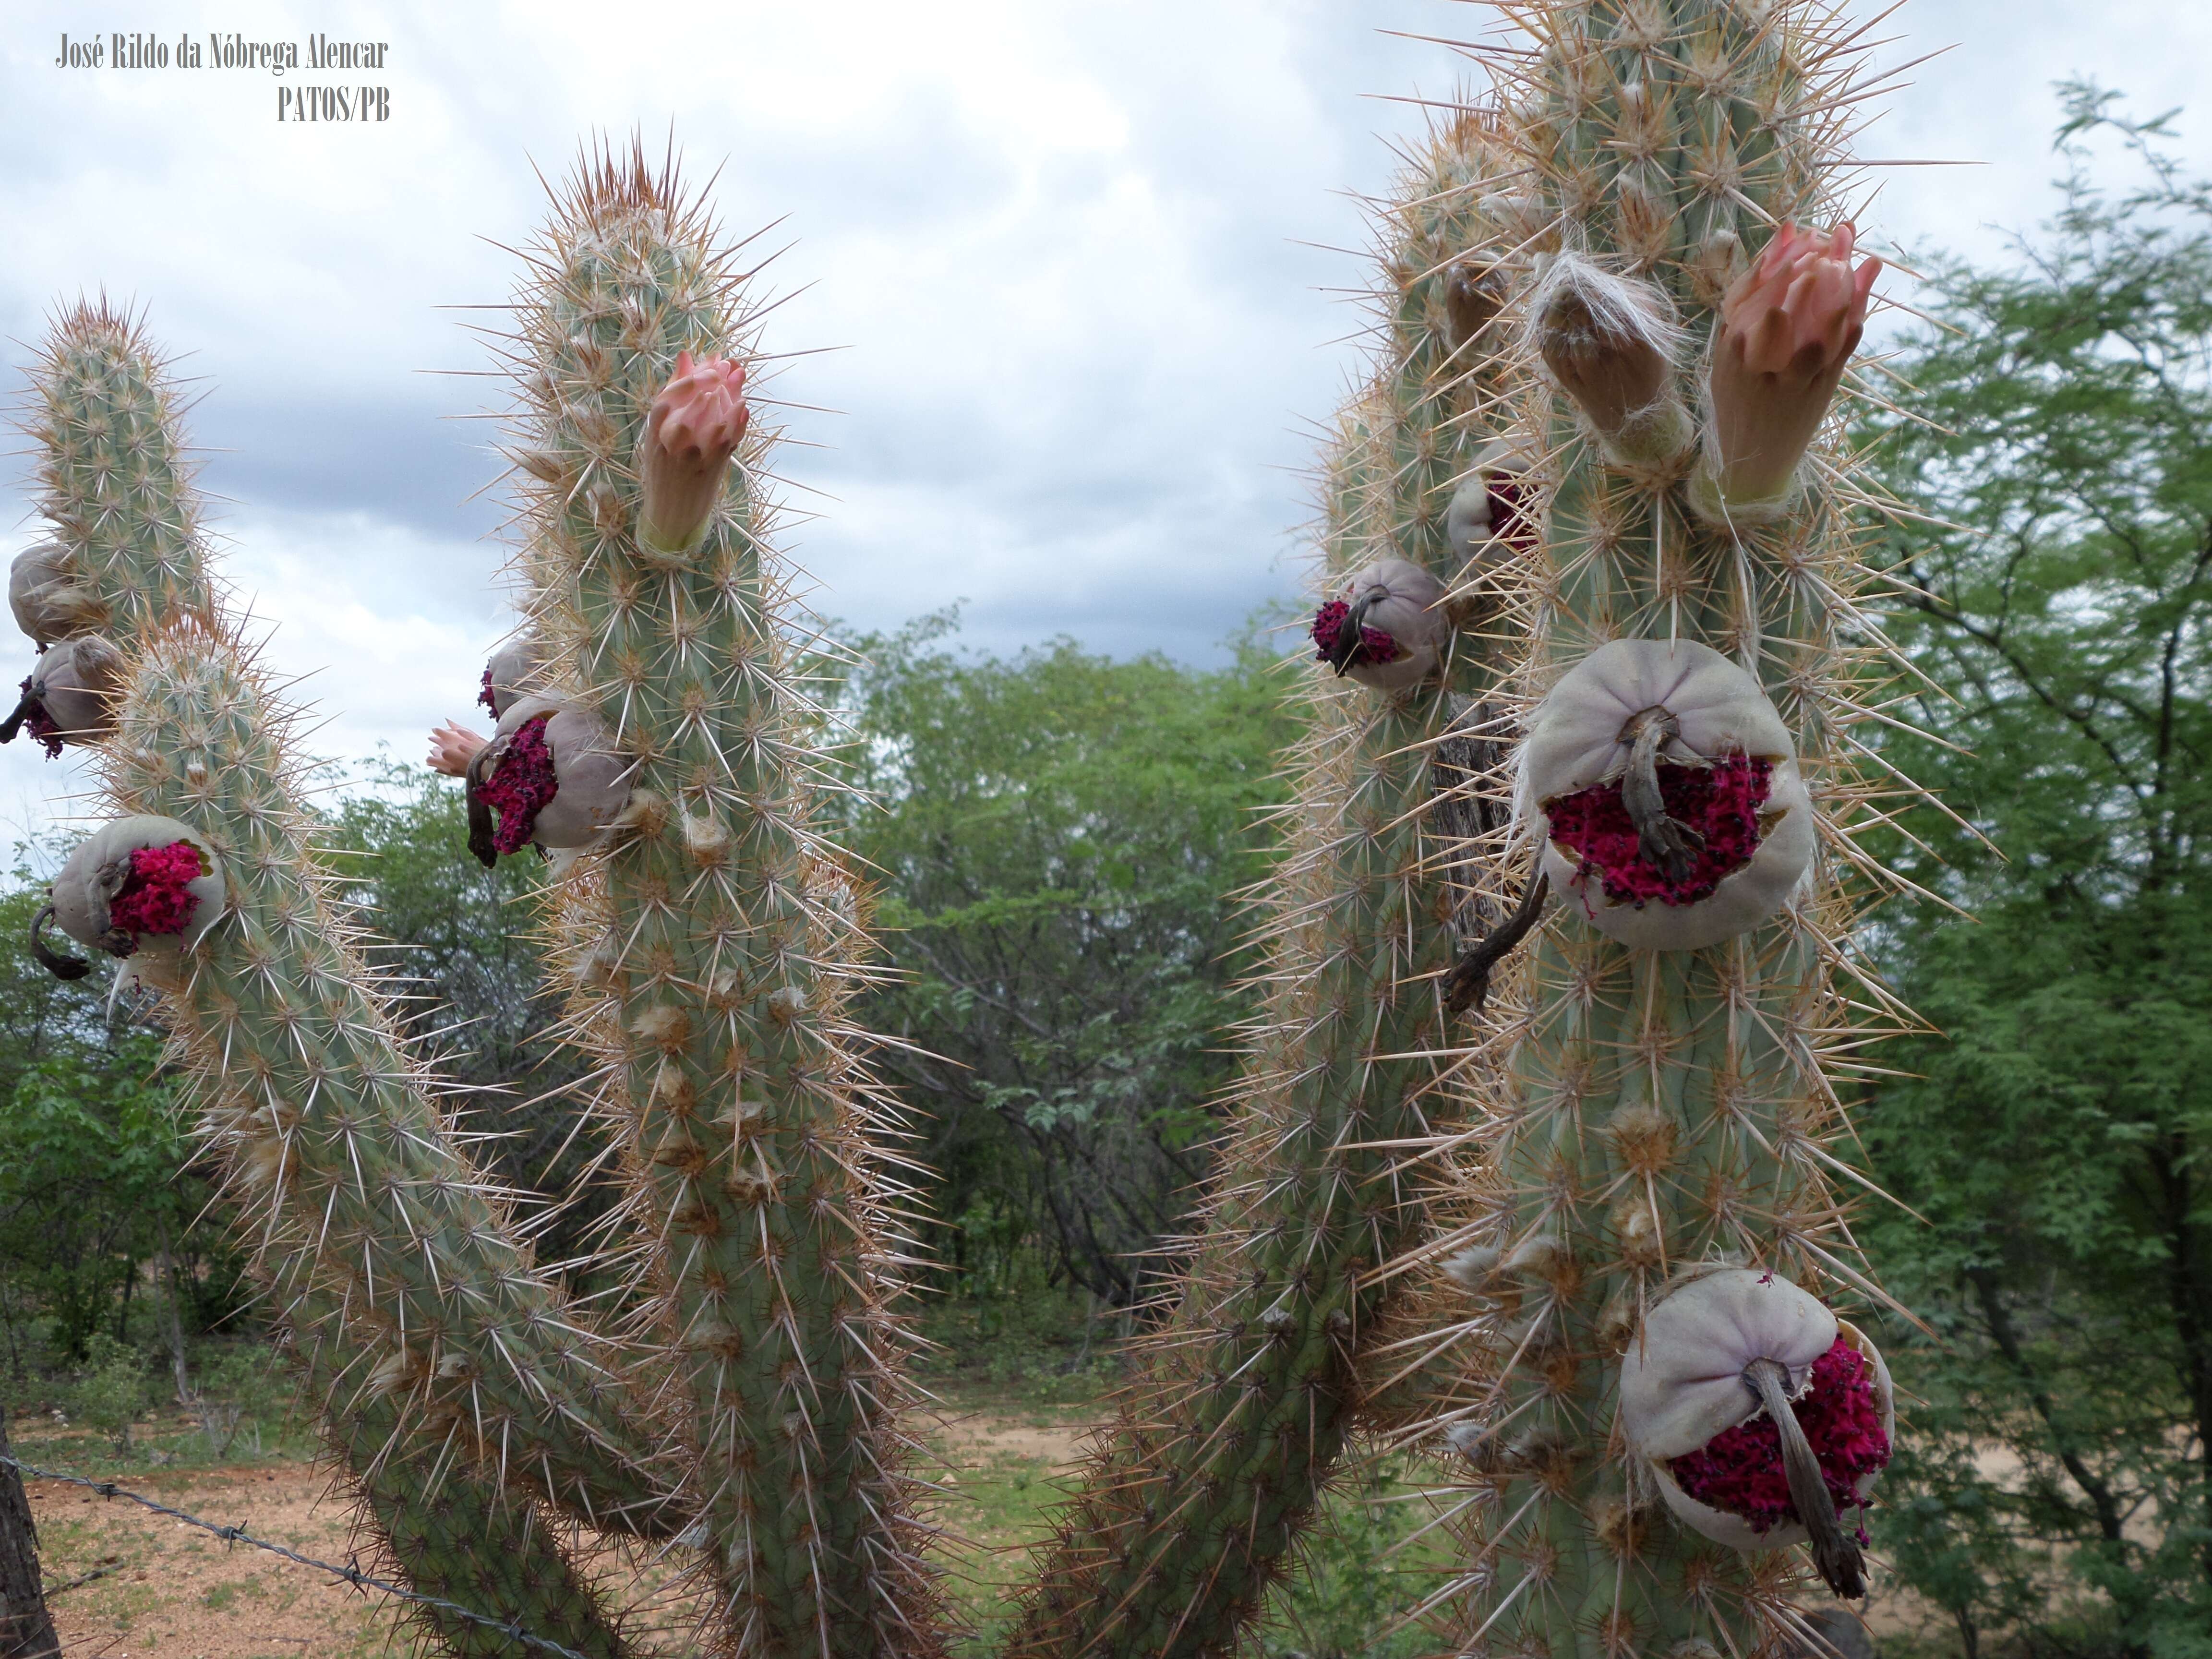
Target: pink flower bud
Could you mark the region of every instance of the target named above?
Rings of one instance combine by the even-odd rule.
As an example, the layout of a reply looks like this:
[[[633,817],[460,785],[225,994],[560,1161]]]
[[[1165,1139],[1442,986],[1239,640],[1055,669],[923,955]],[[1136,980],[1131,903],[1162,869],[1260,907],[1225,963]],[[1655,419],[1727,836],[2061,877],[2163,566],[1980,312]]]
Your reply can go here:
[[[1711,494],[1709,516],[1724,516],[1729,509],[1771,504],[1789,495],[1799,463],[1817,433],[1844,370],[1863,337],[1871,288],[1882,267],[1875,258],[1852,267],[1856,228],[1846,222],[1824,237],[1786,224],[1726,294],[1715,337],[1710,379]]]
[[[653,551],[672,554],[686,552],[700,540],[719,497],[726,465],[744,436],[749,421],[743,366],[726,359],[709,358],[696,363],[687,350],[679,354],[674,376],[653,402],[641,448],[643,498],[639,532],[641,541]]]

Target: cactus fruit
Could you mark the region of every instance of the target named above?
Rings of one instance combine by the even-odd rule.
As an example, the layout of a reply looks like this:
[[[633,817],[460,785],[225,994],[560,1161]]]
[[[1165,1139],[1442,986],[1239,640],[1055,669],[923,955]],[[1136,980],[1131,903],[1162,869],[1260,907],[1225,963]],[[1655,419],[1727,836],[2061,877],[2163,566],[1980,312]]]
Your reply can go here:
[[[50,915],[63,932],[85,946],[126,959],[147,952],[172,965],[181,952],[191,950],[220,918],[225,903],[225,884],[215,851],[204,838],[175,818],[137,815],[112,821],[78,844],[55,878],[41,920]],[[80,977],[86,965],[78,963],[71,972],[57,968],[62,977]]]
[[[1754,678],[1709,647],[1689,641],[1613,640],[1593,652],[1556,683],[1534,715],[1522,753],[1516,789],[1519,817],[1540,849],[1540,866],[1551,885],[1601,933],[1640,950],[1684,950],[1716,945],[1769,920],[1800,885],[1811,866],[1814,839],[1811,807],[1786,726]]]
[[[1810,1541],[1821,1577],[1841,1595],[1864,1595],[1863,1558],[1838,1522],[1845,1509],[1863,1505],[1889,1456],[1894,1423],[1893,1395],[1887,1369],[1869,1340],[1799,1287],[1771,1273],[1723,1268],[1686,1276],[1655,1303],[1621,1359],[1620,1419],[1627,1447],[1644,1461],[1669,1510],[1699,1534],[1741,1550],[1773,1549]]]
[[[1444,986],[1456,952],[1455,884],[1481,890],[1470,911],[1496,913],[1486,857],[1443,829],[1438,788],[1504,793],[1495,769],[1445,784],[1437,752],[1498,672],[1492,643],[1513,550],[1455,545],[1446,520],[1462,476],[1486,447],[1502,336],[1481,200],[1501,162],[1492,133],[1472,114],[1431,135],[1385,210],[1381,362],[1372,390],[1346,413],[1324,478],[1322,594],[1347,596],[1343,628],[1372,574],[1386,573],[1394,645],[1414,647],[1417,671],[1381,690],[1315,666],[1304,689],[1311,729],[1289,762],[1296,802],[1283,813],[1289,845],[1264,898],[1263,1005],[1230,1107],[1231,1129],[1173,1314],[1140,1353],[1144,1368],[1071,1506],[1007,1651],[1025,1659],[1065,1655],[1188,1656],[1229,1652],[1288,1561],[1348,1438],[1396,1362],[1377,1353],[1377,1334],[1401,1284],[1384,1269],[1421,1235],[1418,1148],[1460,1109]]]
[[[477,750],[465,768],[471,852],[485,865],[532,844],[546,851],[573,854],[595,845],[614,830],[628,803],[633,764],[618,754],[604,725],[586,710],[544,697],[524,696],[509,701],[493,738]]]
[[[9,742],[22,730],[46,747],[48,758],[58,758],[65,744],[93,743],[112,729],[112,699],[119,686],[124,659],[111,643],[98,635],[85,634],[63,639],[42,652],[22,685],[20,703],[0,726],[0,744]]]
[[[1340,586],[1339,597],[1323,602],[1310,629],[1322,661],[1375,690],[1395,691],[1411,689],[1436,672],[1449,639],[1450,625],[1443,612],[1445,587],[1430,570],[1401,558],[1390,556],[1352,574]]]
[[[52,542],[33,545],[18,555],[10,565],[9,605],[19,629],[42,648],[94,628],[105,617],[94,592],[69,575],[67,551]]]
[[[95,872],[109,864],[102,838],[193,846],[222,873],[222,925],[144,968],[199,1097],[200,1123],[250,1224],[258,1270],[372,1512],[421,1505],[425,1475],[443,1479],[435,1520],[383,1534],[401,1570],[417,1581],[469,1588],[459,1601],[503,1606],[536,1632],[597,1654],[623,1650],[545,1524],[502,1478],[611,1526],[669,1532],[684,1523],[653,1462],[654,1436],[632,1420],[611,1350],[582,1331],[516,1238],[501,1199],[487,1191],[431,1102],[428,1079],[400,1042],[333,900],[287,737],[289,720],[236,644],[194,529],[197,514],[171,381],[135,326],[100,306],[80,306],[58,318],[33,378],[33,432],[43,449],[41,507],[56,526],[62,578],[86,591],[127,659],[113,732],[99,755],[109,797],[122,812],[176,821],[185,833],[125,822],[95,836],[85,857]],[[417,1535],[488,1551],[484,1560],[423,1558],[408,1542]]]
[[[1875,1291],[1829,1181],[1844,1121],[1835,1081],[1894,1006],[1876,986],[1861,1013],[1832,981],[1849,963],[1838,941],[1871,879],[1850,838],[1875,819],[1856,774],[1858,695],[1885,643],[1854,599],[1869,582],[1857,559],[1847,459],[1831,447],[1802,465],[1856,343],[1873,267],[1848,268],[1853,238],[1773,228],[1842,218],[1832,193],[1857,58],[1832,7],[1790,0],[1541,0],[1511,9],[1529,37],[1492,61],[1527,180],[1529,316],[1513,379],[1523,428],[1544,452],[1528,477],[1541,507],[1534,614],[1516,681],[1532,725],[1517,796],[1522,843],[1566,884],[1598,876],[1499,971],[1480,1079],[1492,1098],[1481,1167],[1470,1170],[1454,1330],[1484,1347],[1446,1424],[1464,1470],[1465,1565],[1444,1606],[1453,1650],[1469,1655],[1745,1654],[1804,1635],[1791,1599],[1805,1572],[1795,1551],[1736,1552],[1677,1523],[1615,1424],[1624,1356],[1659,1343],[1665,1290],[1684,1271],[1734,1263],[1831,1299]],[[1702,412],[1706,429],[1649,447],[1621,444],[1607,415],[1650,392],[1653,352],[1664,361],[1662,401]],[[1716,673],[1710,711],[1731,711],[1697,738],[1671,702],[1668,662]],[[1794,756],[1810,800],[1769,818]],[[1588,729],[1570,740],[1547,695],[1571,701]],[[1702,898],[1706,852],[1741,863]],[[1728,884],[1759,890],[1738,910]]]
[[[891,1309],[902,1241],[890,1213],[889,1167],[866,1133],[886,1109],[857,1060],[842,1010],[854,988],[865,901],[816,828],[824,798],[809,750],[821,722],[792,665],[800,622],[789,612],[764,489],[769,434],[739,401],[754,356],[751,302],[701,202],[635,152],[586,156],[528,254],[532,273],[514,307],[526,612],[570,702],[604,720],[613,748],[635,763],[623,830],[576,869],[568,897],[592,908],[588,925],[556,917],[555,931],[574,941],[568,973],[585,990],[574,1026],[613,1048],[607,1109],[623,1126],[639,1231],[656,1243],[646,1279],[683,1398],[684,1452],[701,1500],[696,1536],[727,1638],[748,1653],[925,1655],[941,1645],[944,1620],[910,1480],[903,1336]]]

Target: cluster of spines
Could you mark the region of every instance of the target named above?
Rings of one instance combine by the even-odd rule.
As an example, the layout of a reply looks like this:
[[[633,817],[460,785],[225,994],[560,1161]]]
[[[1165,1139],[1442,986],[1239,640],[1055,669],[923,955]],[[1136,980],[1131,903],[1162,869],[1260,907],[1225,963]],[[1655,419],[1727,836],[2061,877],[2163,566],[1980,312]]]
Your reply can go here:
[[[398,1040],[351,928],[335,903],[289,738],[291,717],[237,641],[208,568],[173,383],[137,329],[102,307],[81,306],[59,317],[36,375],[30,425],[43,450],[44,501],[73,580],[92,593],[131,664],[100,764],[114,808],[180,818],[206,837],[222,860],[230,902],[222,924],[162,987],[162,1013],[198,1099],[198,1118],[333,1446],[400,1571],[584,1650],[615,1655],[623,1648],[526,1494],[533,1491],[604,1525],[665,1531],[678,1524],[646,1435],[624,1416],[617,1356],[576,1333],[550,1284],[532,1268],[501,1196],[488,1188],[431,1102],[431,1080]],[[388,1517],[410,1507],[432,1517],[392,1532]],[[416,1534],[447,1553],[423,1556]]]
[[[1455,1513],[1467,1534],[1465,1573],[1437,1601],[1455,1650],[1474,1654],[1749,1653],[1796,1624],[1790,1601],[1806,1578],[1792,1552],[1744,1557],[1697,1538],[1668,1519],[1613,1426],[1617,1357],[1676,1270],[1719,1258],[1765,1266],[1832,1296],[1879,1295],[1861,1267],[1831,1180],[1843,1118],[1835,1085],[1869,1039],[1902,1013],[1871,985],[1871,1014],[1853,1012],[1835,984],[1864,868],[1851,836],[1872,815],[1852,734],[1881,638],[1853,599],[1867,583],[1845,509],[1854,497],[1846,460],[1825,453],[1797,510],[1768,527],[1714,528],[1687,510],[1680,487],[1696,455],[1645,467],[1610,464],[1532,359],[1513,372],[1523,429],[1540,436],[1547,517],[1527,653],[1515,677],[1524,708],[1598,643],[1620,637],[1701,640],[1757,674],[1792,729],[1821,817],[1823,854],[1812,890],[1755,933],[1699,952],[1633,953],[1559,910],[1503,985],[1481,1073],[1492,1097],[1481,1166],[1468,1172],[1458,1317],[1437,1334],[1485,1350],[1441,1419],[1470,1469]],[[1831,185],[1853,92],[1854,39],[1829,5],[1778,0],[1541,0],[1505,6],[1532,37],[1526,56],[1497,58],[1539,253],[1571,252],[1661,288],[1701,347],[1725,289],[1773,225],[1838,216]],[[1678,389],[1695,409],[1697,362],[1683,362]]]
[[[529,255],[532,272],[514,307],[525,609],[566,693],[597,710],[634,769],[629,811],[611,847],[578,866],[596,920],[558,927],[578,937],[570,973],[584,994],[571,1030],[614,1049],[601,1109],[621,1121],[633,1224],[656,1242],[636,1279],[680,1382],[703,1555],[721,1639],[744,1653],[931,1653],[940,1650],[946,1620],[916,1510],[904,1334],[894,1312],[903,1246],[887,1141],[900,1133],[890,1103],[869,1082],[845,1017],[865,944],[866,894],[817,830],[826,781],[815,748],[823,725],[794,670],[796,615],[770,538],[768,422],[757,417],[702,544],[685,556],[655,553],[639,540],[640,447],[647,409],[684,351],[744,362],[759,386],[750,295],[699,200],[635,152],[586,156]]]
[[[1395,1269],[1424,1234],[1424,1156],[1460,1113],[1464,1054],[1446,1000],[1462,915],[1494,908],[1494,848],[1471,846],[1441,823],[1437,791],[1502,792],[1498,775],[1443,777],[1434,755],[1492,684],[1511,587],[1510,554],[1478,577],[1446,538],[1447,507],[1495,427],[1498,248],[1482,203],[1497,187],[1498,154],[1485,119],[1468,114],[1431,134],[1378,213],[1382,268],[1375,377],[1343,415],[1323,469],[1318,588],[1388,556],[1419,562],[1451,585],[1462,627],[1437,681],[1392,696],[1311,669],[1302,693],[1309,731],[1285,763],[1295,799],[1276,817],[1285,850],[1254,901],[1260,1012],[1241,1034],[1246,1060],[1224,1106],[1231,1130],[1162,1323],[1059,1528],[1007,1652],[1013,1655],[1197,1655],[1230,1652],[1293,1559],[1322,1492],[1395,1367],[1377,1340],[1407,1279]]]

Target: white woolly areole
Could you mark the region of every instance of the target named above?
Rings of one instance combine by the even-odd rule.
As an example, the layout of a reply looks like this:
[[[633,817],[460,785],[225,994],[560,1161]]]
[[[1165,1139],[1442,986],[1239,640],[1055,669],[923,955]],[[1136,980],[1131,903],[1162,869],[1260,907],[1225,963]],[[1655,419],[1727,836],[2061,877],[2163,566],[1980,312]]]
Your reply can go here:
[[[1599,326],[1610,333],[1642,341],[1671,362],[1680,359],[1687,337],[1667,295],[1652,283],[1632,280],[1607,271],[1580,254],[1569,252],[1554,255],[1547,263],[1526,307],[1526,351],[1531,362],[1542,362],[1541,347],[1547,319],[1553,307],[1565,298],[1577,301]]]
[[[1394,692],[1419,684],[1437,668],[1450,626],[1441,608],[1445,594],[1442,584],[1425,568],[1403,558],[1387,557],[1351,575],[1335,589],[1334,597],[1355,608],[1370,593],[1376,596],[1363,618],[1363,625],[1388,634],[1399,647],[1399,654],[1387,664],[1357,663],[1347,669],[1348,677],[1372,689]]]
[[[1558,682],[1537,708],[1520,758],[1516,792],[1516,820],[1540,842],[1543,870],[1565,899],[1599,931],[1632,948],[1657,951],[1705,948],[1750,930],[1776,914],[1808,873],[1815,843],[1811,801],[1798,769],[1790,733],[1755,678],[1713,648],[1694,641],[1619,640],[1599,647]],[[1674,714],[1681,730],[1659,750],[1662,758],[1682,764],[1710,765],[1737,754],[1770,762],[1769,794],[1759,815],[1765,832],[1751,860],[1722,878],[1711,896],[1687,905],[1616,903],[1604,893],[1601,874],[1552,840],[1547,803],[1623,776],[1632,751],[1623,730],[1633,714],[1656,705]]]

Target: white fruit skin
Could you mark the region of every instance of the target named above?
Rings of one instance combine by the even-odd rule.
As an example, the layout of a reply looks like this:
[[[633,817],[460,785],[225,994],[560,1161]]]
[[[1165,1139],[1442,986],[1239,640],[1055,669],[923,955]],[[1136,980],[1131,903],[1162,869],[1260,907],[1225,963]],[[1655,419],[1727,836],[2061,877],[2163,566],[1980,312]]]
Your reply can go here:
[[[41,543],[22,551],[11,565],[9,589],[10,608],[21,630],[41,646],[52,645],[76,632],[98,613],[97,595],[88,587],[65,574],[68,552],[52,543]]]
[[[1811,1366],[1834,1345],[1841,1322],[1820,1299],[1784,1278],[1750,1268],[1731,1267],[1705,1273],[1671,1291],[1654,1304],[1622,1360],[1620,1406],[1625,1434],[1645,1455],[1662,1459],[1686,1455],[1757,1414],[1760,1404],[1741,1381],[1746,1367],[1763,1358],[1784,1366],[1792,1397],[1808,1383]]]
[[[1598,647],[1560,679],[1540,705],[1522,756],[1516,788],[1516,817],[1541,845],[1543,870],[1577,915],[1607,936],[1632,949],[1657,951],[1703,949],[1748,932],[1780,911],[1810,875],[1817,837],[1810,799],[1798,768],[1790,732],[1754,678],[1720,653],[1693,641],[1615,640]],[[1656,705],[1670,710],[1681,729],[1659,752],[1677,763],[1707,764],[1735,754],[1767,760],[1773,766],[1763,815],[1774,817],[1749,863],[1723,878],[1711,896],[1690,905],[1618,903],[1605,897],[1599,873],[1553,841],[1544,803],[1620,777],[1631,753],[1620,733],[1632,715]]]
[[[1809,1540],[1809,1532],[1801,1523],[1784,1522],[1760,1533],[1740,1516],[1711,1507],[1687,1495],[1675,1481],[1664,1458],[1647,1454],[1645,1467],[1654,1479],[1664,1503],[1679,1521],[1704,1537],[1747,1553],[1787,1548]],[[1894,1390],[1887,1367],[1874,1345],[1856,1327],[1838,1319],[1837,1331],[1871,1363],[1885,1436],[1895,1444]],[[1854,1486],[1863,1501],[1878,1481],[1880,1470],[1863,1475]]]
[[[1385,596],[1367,611],[1363,625],[1388,634],[1399,647],[1399,655],[1386,664],[1355,664],[1346,671],[1348,677],[1373,690],[1398,692],[1418,684],[1435,671],[1451,628],[1441,608],[1445,594],[1442,585],[1425,568],[1391,556],[1351,575],[1339,591],[1338,599],[1351,605],[1379,587]]]
[[[491,656],[487,665],[491,678],[492,711],[495,720],[501,720],[519,698],[535,695],[544,677],[538,656],[538,641],[534,635],[526,635],[506,643]]]
[[[1503,562],[1511,550],[1493,545],[1498,526],[1492,525],[1489,488],[1497,477],[1524,475],[1534,463],[1526,446],[1513,439],[1492,440],[1483,449],[1467,477],[1456,487],[1446,513],[1446,539],[1449,546],[1465,563],[1456,580],[1462,583]]]
[[[105,921],[104,907],[94,907],[89,889],[92,876],[100,867],[130,852],[188,842],[199,849],[209,872],[186,884],[198,903],[183,934],[147,936],[140,943],[140,952],[169,961],[194,946],[222,915],[227,902],[227,890],[219,862],[208,842],[180,822],[163,817],[142,815],[118,819],[102,827],[76,848],[51,886],[56,923],[68,935],[89,949],[98,950]]]
[[[541,714],[548,716],[544,736],[559,785],[556,795],[537,815],[531,834],[532,842],[554,851],[581,849],[597,842],[619,817],[629,799],[629,781],[635,766],[616,752],[605,726],[588,712],[552,699],[525,696],[509,703],[500,721],[495,742],[508,739],[525,724]]]

